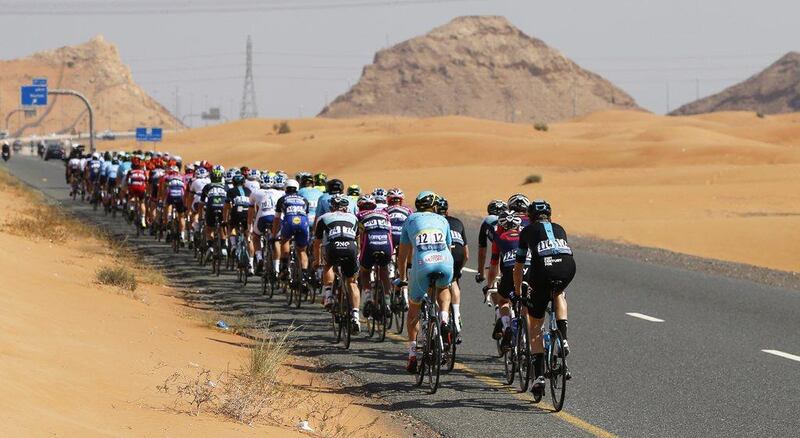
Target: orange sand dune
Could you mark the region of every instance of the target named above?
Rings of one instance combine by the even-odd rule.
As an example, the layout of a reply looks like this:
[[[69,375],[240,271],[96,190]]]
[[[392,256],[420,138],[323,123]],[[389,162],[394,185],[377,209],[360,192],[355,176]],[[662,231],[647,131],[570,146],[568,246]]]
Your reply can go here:
[[[531,126],[455,117],[421,119],[378,117],[344,120],[312,119],[290,120],[291,134],[273,134],[274,120],[247,120],[209,128],[191,130],[170,137],[163,147],[190,160],[207,159],[230,166],[243,164],[271,169],[324,171],[363,186],[400,186],[410,194],[427,187],[445,194],[457,209],[481,215],[488,200],[521,191],[533,197],[546,197],[554,205],[557,219],[572,232],[784,270],[800,271],[800,145],[800,115],[757,117],[752,113],[726,113],[686,117],[668,117],[638,112],[608,111],[549,126],[549,132],[536,132]],[[536,173],[544,177],[541,184],[522,186],[525,176]]]

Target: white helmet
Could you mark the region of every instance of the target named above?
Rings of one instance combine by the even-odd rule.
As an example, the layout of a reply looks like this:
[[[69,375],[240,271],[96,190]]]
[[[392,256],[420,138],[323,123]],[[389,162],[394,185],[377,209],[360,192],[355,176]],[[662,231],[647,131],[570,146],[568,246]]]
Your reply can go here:
[[[297,180],[293,179],[289,179],[286,183],[286,189],[288,192],[291,188],[292,189],[296,192],[299,188],[299,184]]]

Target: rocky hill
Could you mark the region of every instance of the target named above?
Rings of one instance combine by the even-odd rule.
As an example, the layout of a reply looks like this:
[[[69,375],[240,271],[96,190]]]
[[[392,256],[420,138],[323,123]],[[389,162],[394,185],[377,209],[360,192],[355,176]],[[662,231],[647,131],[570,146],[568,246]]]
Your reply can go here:
[[[600,76],[584,69],[542,41],[524,34],[503,17],[489,16],[470,16],[457,18],[425,35],[408,40],[376,53],[373,64],[365,67],[358,83],[347,92],[337,98],[319,114],[324,117],[348,117],[368,115],[394,115],[422,117],[448,115],[460,115],[505,121],[525,122],[561,120],[605,109],[639,109],[632,97]]]
[[[703,98],[683,106],[672,112],[673,115],[686,115],[722,111],[754,111],[766,114],[786,113],[800,111],[800,52],[790,52],[761,72],[738,84],[728,88],[717,94]]]
[[[107,129],[118,130],[130,130],[137,126],[151,126],[167,128],[177,128],[183,126],[169,111],[156,101],[134,82],[128,67],[122,63],[117,47],[105,41],[102,36],[98,36],[85,43],[36,53],[29,57],[15,60],[0,61],[0,113],[4,117],[20,105],[19,86],[30,84],[33,77],[47,77],[49,88],[67,88],[82,92],[92,103],[95,115],[95,130],[100,131]],[[50,95],[48,107],[39,108],[35,116],[26,118],[21,114],[15,114],[9,120],[9,130],[14,135],[43,134],[69,132],[88,132],[88,114],[84,106],[78,99],[68,96]]]

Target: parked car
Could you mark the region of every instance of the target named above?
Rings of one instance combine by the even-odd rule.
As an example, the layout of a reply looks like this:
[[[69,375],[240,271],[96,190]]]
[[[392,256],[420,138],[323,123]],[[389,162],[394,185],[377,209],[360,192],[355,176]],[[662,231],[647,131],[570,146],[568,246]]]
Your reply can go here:
[[[104,140],[115,140],[115,135],[112,131],[108,130],[101,132],[99,136],[99,139]]]
[[[45,161],[52,159],[64,159],[65,153],[63,146],[59,143],[48,143],[43,157]]]
[[[0,140],[5,139],[9,136],[9,135],[8,131],[4,130],[0,130]]]
[[[14,152],[18,152],[21,150],[22,146],[22,141],[18,139],[17,139],[13,142],[12,147]]]

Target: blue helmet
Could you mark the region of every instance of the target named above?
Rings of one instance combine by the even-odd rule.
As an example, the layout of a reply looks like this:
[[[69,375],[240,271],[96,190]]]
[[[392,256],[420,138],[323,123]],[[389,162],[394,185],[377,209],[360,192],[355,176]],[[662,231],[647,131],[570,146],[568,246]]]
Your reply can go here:
[[[440,197],[435,193],[431,191],[426,190],[419,193],[415,201],[415,206],[417,210],[436,210],[438,203]]]

